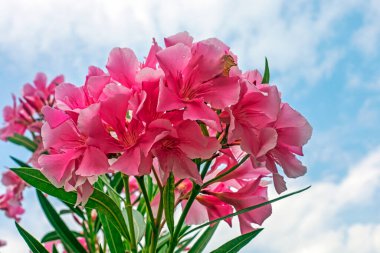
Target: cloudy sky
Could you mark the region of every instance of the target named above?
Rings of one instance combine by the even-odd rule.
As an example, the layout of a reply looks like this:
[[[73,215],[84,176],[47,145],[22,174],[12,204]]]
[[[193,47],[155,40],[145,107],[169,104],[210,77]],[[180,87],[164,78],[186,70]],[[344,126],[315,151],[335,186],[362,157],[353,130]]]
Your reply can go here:
[[[380,252],[380,204],[379,200],[380,186],[380,66],[380,0],[322,0],[318,1],[300,0],[248,1],[209,0],[131,1],[127,0],[89,1],[0,0],[0,107],[11,103],[10,93],[19,94],[22,84],[32,81],[36,72],[43,71],[51,78],[58,74],[64,74],[67,81],[82,85],[89,64],[104,67],[110,50],[116,46],[131,47],[141,59],[147,53],[153,36],[161,43],[164,37],[186,30],[198,40],[215,36],[226,42],[239,57],[240,65],[244,70],[258,68],[262,71],[266,55],[270,64],[272,82],[278,85],[284,99],[307,117],[314,128],[314,135],[306,148],[304,161],[310,172],[303,178],[290,183],[291,189],[312,185],[311,189],[301,195],[274,204],[274,214],[264,225],[265,231],[242,252],[269,253],[273,252],[312,253],[358,252],[367,253]],[[27,211],[21,224],[38,237],[50,228],[47,221],[41,217],[38,205],[34,205],[35,195],[31,190],[26,193]],[[0,239],[7,240],[9,246],[1,249],[1,253],[27,252],[26,246],[15,230],[13,222],[0,215]],[[29,156],[19,148],[0,143],[1,166],[12,166],[9,154],[25,159]],[[236,229],[221,228],[210,246],[210,250],[229,238],[237,235]]]

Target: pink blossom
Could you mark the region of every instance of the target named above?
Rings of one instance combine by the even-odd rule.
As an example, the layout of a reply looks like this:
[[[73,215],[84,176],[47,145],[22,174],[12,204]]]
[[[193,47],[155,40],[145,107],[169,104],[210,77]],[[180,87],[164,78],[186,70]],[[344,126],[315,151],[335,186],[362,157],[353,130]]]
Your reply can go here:
[[[97,176],[109,172],[109,166],[107,154],[120,151],[120,147],[112,137],[106,131],[100,118],[99,114],[100,104],[93,104],[79,113],[77,125],[71,118],[64,120],[61,111],[47,107],[44,108],[43,112],[50,116],[46,118],[47,122],[42,126],[42,136],[45,149],[49,150],[50,154],[46,155],[42,155],[39,159],[42,173],[57,187],[64,186],[67,191],[77,189],[78,193],[78,199],[77,203],[81,202],[85,203],[92,191],[92,185],[96,180]],[[57,126],[57,121],[62,123]]]
[[[56,77],[47,85],[47,76],[43,73],[37,73],[34,80],[33,85],[28,83],[24,85],[23,90],[23,97],[26,101],[36,112],[40,112],[44,105],[52,105],[54,101],[53,95],[56,87],[64,81],[64,76],[60,75]]]
[[[142,122],[134,118],[129,121],[125,118],[128,112],[128,101],[130,97],[130,93],[119,93],[121,94],[116,94],[102,103],[101,111],[103,120],[109,124],[117,136],[118,141],[123,150],[123,152],[119,158],[112,164],[111,169],[114,171],[120,171],[129,175],[140,175],[149,174],[151,169],[153,157],[150,150],[151,150],[152,145],[166,134],[169,123],[160,119],[152,122],[146,128]]]
[[[15,96],[12,96],[13,100],[13,106],[5,106],[3,110],[3,118],[5,122],[5,126],[4,127],[0,129],[0,138],[5,141],[7,138],[13,136],[14,134],[18,134],[22,135],[24,134],[26,130],[28,125],[31,124],[32,120],[29,115],[25,114],[22,107],[17,105]]]
[[[278,172],[276,165],[276,163],[282,167],[286,176],[291,178],[295,178],[304,175],[306,172],[306,167],[297,159],[295,155],[303,155],[302,147],[307,143],[311,136],[312,132],[312,128],[305,118],[299,113],[293,109],[285,102],[281,107],[277,120],[274,124],[278,137],[277,145],[274,149],[270,150],[266,156],[266,166],[273,174],[276,191],[280,193],[286,190],[285,182],[282,176]]]
[[[4,186],[6,186],[6,193],[1,195],[0,196],[0,209],[5,211],[6,215],[11,218],[15,219],[16,221],[20,221],[20,215],[24,214],[24,210],[21,205],[22,205],[23,195],[23,191],[26,186],[25,182],[20,178],[11,170],[7,170],[2,176],[2,180],[1,181]]]
[[[267,187],[260,185],[261,178],[247,182],[246,185],[241,188],[236,192],[230,191],[226,191],[225,187],[221,185],[213,190],[213,192],[209,192],[218,198],[222,201],[231,205],[238,211],[245,208],[263,203],[264,202],[268,201],[267,191]],[[266,205],[261,207],[245,213],[238,215],[238,220],[239,218],[241,232],[242,234],[247,233],[253,230],[252,223],[260,225],[271,215],[272,210],[270,205]],[[217,190],[221,189],[221,191]]]
[[[173,172],[174,176],[181,179],[186,178],[190,178],[194,179],[196,183],[201,184],[202,180],[200,176],[196,164],[191,159],[199,158],[204,159],[208,159],[220,148],[220,144],[215,138],[203,136],[200,128],[197,123],[189,120],[185,120],[177,125],[176,127],[171,129],[170,134],[153,145],[152,152],[158,160],[161,172],[163,176],[163,181],[165,182],[170,173]]]
[[[6,244],[6,241],[0,239],[0,247],[6,246],[7,242]]]
[[[157,59],[165,73],[165,82],[160,83],[160,90],[158,106],[158,111],[165,111],[185,108],[183,119],[200,120],[204,121],[207,125],[216,130],[221,131],[220,121],[217,114],[210,108],[222,109],[237,102],[239,97],[239,88],[238,77],[230,77],[228,73],[233,58],[230,53],[228,47],[220,41],[216,39],[211,39],[203,41],[190,45],[190,40],[186,34],[179,34],[166,40],[169,47],[158,52]]]
[[[261,157],[276,146],[277,140],[277,134],[275,130],[269,126],[276,120],[280,107],[280,97],[276,87],[274,86],[264,86],[259,89],[254,86],[244,86],[244,90],[239,101],[236,105],[231,106],[230,115],[230,122],[228,140],[231,143],[236,140],[240,140],[242,149],[255,157]]]

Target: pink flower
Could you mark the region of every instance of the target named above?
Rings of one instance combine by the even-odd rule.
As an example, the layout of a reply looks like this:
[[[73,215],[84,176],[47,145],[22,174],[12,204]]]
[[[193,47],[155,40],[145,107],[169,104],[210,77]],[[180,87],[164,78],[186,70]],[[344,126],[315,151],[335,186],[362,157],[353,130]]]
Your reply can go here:
[[[151,169],[153,157],[151,153],[151,149],[152,145],[166,134],[167,130],[167,122],[159,119],[152,122],[147,126],[135,118],[128,120],[127,121],[126,116],[129,111],[128,105],[129,107],[128,101],[130,97],[130,93],[118,93],[102,102],[101,115],[103,119],[112,129],[116,135],[123,152],[119,158],[111,165],[111,170],[116,171],[120,171],[129,175],[140,175],[149,174]]]
[[[191,159],[199,158],[204,159],[210,158],[220,147],[219,143],[215,138],[203,136],[200,128],[197,123],[189,120],[185,120],[173,128],[171,130],[169,134],[153,145],[152,152],[158,160],[164,183],[172,171],[174,176],[181,179],[188,178],[194,179],[197,184],[201,184],[202,180],[198,171],[196,164]]]
[[[20,217],[24,212],[24,210],[21,205],[22,197],[22,195],[19,195],[15,194],[14,187],[8,187],[5,194],[0,195],[0,210],[4,210],[7,217],[15,219],[17,221],[19,221],[21,217]]]
[[[64,76],[60,75],[56,77],[47,85],[47,76],[43,73],[37,73],[34,80],[33,85],[28,83],[24,85],[23,90],[23,97],[26,101],[36,112],[40,112],[44,105],[52,105],[54,101],[53,95],[56,87],[64,81]]]
[[[228,71],[235,64],[227,46],[217,39],[211,39],[191,44],[192,38],[187,35],[182,33],[166,39],[167,48],[162,50],[157,53],[157,59],[165,73],[165,82],[160,84],[160,90],[158,106],[158,111],[165,111],[185,108],[183,118],[193,120],[201,120],[215,130],[221,131],[220,121],[217,114],[211,108],[222,109],[228,106],[234,104],[238,101],[240,88],[239,89],[238,77],[230,77]]]
[[[6,241],[0,239],[0,247],[6,246],[7,242],[6,244]]]
[[[230,111],[230,124],[229,129],[228,142],[231,143],[236,140],[240,140],[242,149],[256,158],[265,155],[267,152],[275,147],[277,142],[277,132],[270,126],[277,118],[280,107],[280,97],[278,92],[276,86],[262,86],[259,90],[257,87],[250,85],[251,86],[245,85],[242,93],[239,102],[231,107]]]
[[[277,120],[274,124],[278,137],[278,139],[276,147],[268,152],[266,156],[266,166],[273,174],[273,178],[275,186],[277,192],[280,193],[286,190],[285,182],[282,176],[278,172],[276,165],[279,164],[283,169],[286,176],[290,178],[294,178],[302,176],[306,173],[306,167],[297,159],[295,155],[303,155],[302,147],[307,143],[311,136],[312,132],[312,128],[305,118],[299,113],[293,109],[285,102],[281,107]]]
[[[6,188],[6,193],[1,195],[0,196],[0,209],[5,211],[6,215],[11,218],[15,219],[16,221],[20,221],[20,215],[24,214],[24,209],[22,208],[21,203],[23,199],[23,191],[26,186],[25,182],[20,179],[16,174],[10,170],[3,173],[1,182]]]
[[[78,193],[78,199],[77,203],[81,202],[85,203],[92,191],[92,185],[96,180],[97,176],[108,172],[109,166],[107,154],[114,153],[120,151],[120,147],[117,143],[106,131],[100,118],[99,114],[100,104],[93,104],[79,113],[77,125],[71,118],[65,117],[65,113],[61,111],[47,107],[43,109],[47,121],[42,128],[42,136],[45,149],[49,150],[50,154],[46,155],[42,155],[39,159],[42,173],[57,187],[64,186],[67,191],[77,189]]]
[[[209,193],[212,194],[222,201],[231,205],[238,211],[245,208],[263,203],[264,202],[268,201],[267,191],[267,187],[260,185],[261,177],[255,180],[248,181],[245,186],[241,187],[238,191],[234,192],[230,190],[226,190],[222,184]],[[247,233],[253,230],[252,223],[260,225],[271,215],[272,210],[270,205],[267,205],[239,215],[238,216],[241,232],[243,234]]]
[[[24,111],[22,107],[17,105],[15,96],[12,96],[13,100],[13,106],[5,106],[3,110],[3,118],[5,122],[6,123],[4,127],[0,129],[0,138],[5,141],[7,138],[13,136],[14,134],[18,134],[22,135],[24,134],[26,130],[28,125],[31,124],[32,120],[29,115],[27,115]]]
[[[58,249],[58,246],[62,245],[62,242],[59,240],[54,240],[56,241],[51,241],[44,243],[44,246],[47,251],[51,253],[53,252],[53,248],[55,245]],[[80,237],[76,239],[78,240],[78,242],[83,246],[85,250],[88,250],[87,244],[85,239],[84,237]],[[67,253],[67,251],[63,250],[62,253]]]

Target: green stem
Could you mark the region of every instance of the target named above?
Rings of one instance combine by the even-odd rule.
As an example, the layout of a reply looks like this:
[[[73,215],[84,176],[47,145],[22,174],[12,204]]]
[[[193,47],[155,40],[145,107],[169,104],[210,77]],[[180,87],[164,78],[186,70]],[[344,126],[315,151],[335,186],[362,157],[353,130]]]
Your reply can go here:
[[[206,175],[209,168],[212,162],[212,160],[208,160],[204,166],[202,170],[201,175],[202,181]]]
[[[248,153],[247,155],[242,158],[241,161],[230,169],[223,173],[210,180],[203,184],[202,188],[204,188],[219,180],[232,172],[241,166],[250,156]]]
[[[190,196],[184,209],[181,215],[174,232],[170,242],[170,246],[168,251],[169,253],[173,253],[178,243],[178,237],[185,220],[186,217],[196,197],[199,193],[201,189],[201,186],[196,184],[193,182],[194,185]]]
[[[137,183],[138,181],[139,186],[144,198],[146,204],[148,215],[149,218],[151,222],[154,228],[155,220],[152,209],[150,204],[150,200],[146,189],[143,177],[136,177]]]
[[[125,200],[125,204],[128,218],[131,241],[131,250],[133,253],[137,253],[137,249],[135,233],[134,226],[134,221],[133,217],[131,201],[130,197],[129,180],[129,176],[125,175],[123,175],[123,179],[125,190],[126,197]]]
[[[150,249],[150,253],[155,253],[156,251],[160,230],[161,222],[163,214],[163,202],[162,191],[161,194],[159,208],[157,214],[157,218],[155,223],[154,226],[155,226],[153,230],[152,229],[153,234],[151,240],[152,238],[152,241]]]

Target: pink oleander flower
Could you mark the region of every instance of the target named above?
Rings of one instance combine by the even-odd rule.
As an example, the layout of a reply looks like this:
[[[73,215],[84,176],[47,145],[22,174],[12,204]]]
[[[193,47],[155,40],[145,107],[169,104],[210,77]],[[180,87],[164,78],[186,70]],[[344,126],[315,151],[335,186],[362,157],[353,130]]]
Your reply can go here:
[[[62,242],[59,240],[54,240],[56,241],[51,241],[44,243],[44,246],[46,250],[50,253],[54,253],[53,252],[54,245],[57,248],[62,245]],[[84,237],[80,237],[76,239],[78,240],[78,242],[83,246],[85,250],[88,250],[88,247],[86,241]],[[67,253],[67,251],[63,250],[62,253]]]
[[[245,81],[242,85],[242,93],[241,91],[239,102],[228,109],[230,118],[230,122],[228,137],[228,142],[232,143],[237,140],[240,140],[241,148],[246,152],[250,154],[255,158],[261,157],[276,146],[277,140],[277,134],[275,130],[269,127],[277,118],[278,113],[280,109],[280,97],[276,87],[267,85],[259,87],[252,85],[247,85]]]
[[[196,122],[188,120],[186,120],[173,127],[171,127],[168,121],[168,129],[170,133],[153,145],[152,150],[153,155],[157,158],[161,174],[164,182],[165,182],[171,172],[173,172],[174,176],[181,179],[188,178],[194,179],[196,183],[201,184],[202,180],[198,171],[196,164],[191,159],[201,158],[202,159],[208,159],[220,148],[220,144],[215,138],[207,137],[203,135],[200,128]]]
[[[29,125],[33,122],[32,121],[29,116],[25,113],[22,107],[22,106],[16,104],[16,98],[13,94],[12,98],[13,100],[13,106],[5,106],[3,110],[3,118],[5,122],[5,126],[4,127],[0,129],[0,136],[1,140],[6,141],[8,137],[10,137],[14,135],[14,134],[18,134],[22,135],[24,134],[26,130],[28,125]]]
[[[7,242],[6,244],[6,241],[0,239],[0,247],[6,246]]]
[[[26,184],[13,172],[9,170],[2,174],[2,179],[1,181],[4,186],[6,186],[6,190],[5,194],[0,195],[0,210],[4,210],[7,217],[12,218],[19,222],[20,216],[24,213],[24,209],[22,207],[23,191],[26,186]]]
[[[47,85],[47,76],[43,73],[37,73],[34,80],[33,85],[29,83],[25,84],[23,88],[23,92],[22,96],[23,98],[29,106],[31,110],[33,110],[38,113],[41,112],[42,107],[46,105],[51,106],[54,102],[54,92],[56,87],[60,84],[64,82],[64,76],[60,75],[56,77]]]
[[[305,118],[286,103],[281,104],[281,108],[276,121],[273,126],[277,134],[277,145],[267,153],[264,159],[266,162],[266,166],[273,174],[274,184],[277,192],[280,193],[286,190],[286,185],[284,179],[278,172],[276,164],[281,166],[286,176],[290,178],[294,178],[302,176],[306,173],[306,168],[296,157],[296,155],[303,155],[302,147],[307,143],[311,136],[312,132],[312,128]]]
[[[120,151],[120,147],[105,129],[99,114],[100,104],[94,104],[79,112],[78,121],[74,122],[68,115],[59,110],[48,107],[43,108],[46,121],[42,128],[43,147],[49,151],[49,155],[42,155],[39,159],[42,173],[57,187],[64,186],[66,191],[70,191],[76,189],[78,193],[77,203],[85,203],[93,191],[92,184],[96,181],[97,176],[109,172],[109,164],[107,154],[116,153]]]
[[[160,84],[160,91],[157,111],[166,111],[184,108],[183,119],[198,120],[202,121],[215,130],[221,131],[220,121],[218,115],[212,108],[219,109],[223,109],[238,102],[239,97],[240,87],[237,76],[229,76],[230,68],[235,65],[235,61],[227,46],[217,39],[210,39],[192,44],[192,38],[186,33],[180,33],[165,40],[167,47],[157,53],[157,57],[160,67],[165,71],[165,81]]]
[[[190,209],[189,214],[186,218],[187,225],[198,224],[218,218],[232,213],[234,208],[237,211],[247,207],[268,201],[267,190],[267,186],[266,182],[262,181],[262,178],[268,176],[271,172],[263,168],[254,168],[249,160],[232,172],[202,190],[200,195],[197,196],[194,204]],[[216,158],[215,162],[207,175],[206,174],[205,180],[211,179],[223,174],[237,164],[240,159],[246,154],[237,148],[233,147],[234,148],[222,150],[223,154]],[[243,214],[238,216],[241,232],[246,233],[253,230],[252,223],[261,225],[265,219],[269,217],[271,213],[271,208],[269,204],[263,207]],[[191,191],[191,182],[185,181],[179,186],[185,193]],[[231,219],[224,220],[231,226]],[[187,201],[182,201],[183,207]]]

